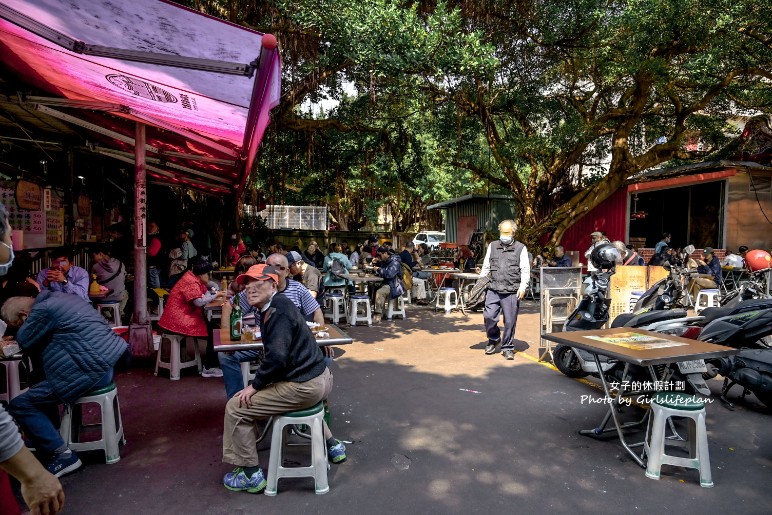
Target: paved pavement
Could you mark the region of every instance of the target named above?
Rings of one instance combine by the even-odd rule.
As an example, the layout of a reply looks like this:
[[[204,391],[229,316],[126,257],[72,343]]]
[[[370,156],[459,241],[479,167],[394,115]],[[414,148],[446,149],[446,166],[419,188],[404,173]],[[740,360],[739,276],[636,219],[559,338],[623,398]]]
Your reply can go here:
[[[348,329],[356,343],[340,347],[333,369],[336,384],[330,399],[334,434],[347,443],[349,460],[329,470],[330,493],[315,497],[312,479],[282,479],[277,497],[228,492],[219,483],[229,466],[221,462],[223,381],[187,375],[175,382],[153,376],[150,367],[137,367],[117,378],[127,441],[120,463],[105,466],[99,453],[86,454],[84,468],[62,479],[67,495],[67,514],[119,514],[374,513],[609,513],[632,512],[696,513],[700,512],[769,513],[772,502],[772,446],[769,428],[772,413],[751,398],[731,412],[717,403],[707,406],[714,489],[700,488],[697,471],[669,467],[660,481],[649,480],[613,438],[595,439],[576,434],[578,429],[595,427],[604,413],[604,406],[581,404],[581,396],[599,394],[594,384],[569,379],[537,361],[538,305],[526,300],[516,336],[530,347],[513,361],[483,354],[482,314],[434,313],[428,308],[409,308],[408,319]],[[633,406],[624,415],[631,418],[640,412]],[[260,464],[267,465],[269,452],[263,451]],[[711,380],[714,391],[721,385]]]

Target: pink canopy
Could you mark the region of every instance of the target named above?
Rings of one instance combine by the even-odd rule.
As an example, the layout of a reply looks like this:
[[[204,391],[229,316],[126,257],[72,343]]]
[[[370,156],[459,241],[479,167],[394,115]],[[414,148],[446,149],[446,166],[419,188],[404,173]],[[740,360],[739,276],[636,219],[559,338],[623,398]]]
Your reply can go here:
[[[164,1],[136,0],[121,2],[106,0],[0,0],[0,60],[29,84],[53,96],[28,97],[22,100],[43,112],[92,131],[102,153],[132,163],[134,128],[137,121],[147,124],[147,174],[159,181],[221,194],[242,192],[269,119],[269,111],[280,102],[280,60],[275,38]]]

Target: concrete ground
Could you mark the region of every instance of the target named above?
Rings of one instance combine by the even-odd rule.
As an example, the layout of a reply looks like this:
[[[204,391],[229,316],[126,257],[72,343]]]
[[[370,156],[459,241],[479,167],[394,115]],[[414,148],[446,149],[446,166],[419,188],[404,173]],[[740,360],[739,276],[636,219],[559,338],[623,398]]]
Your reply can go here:
[[[139,367],[117,377],[127,441],[118,464],[105,465],[101,453],[84,453],[84,468],[62,479],[67,497],[66,514],[118,514],[365,513],[609,513],[632,512],[694,513],[698,512],[769,513],[772,506],[772,449],[769,411],[751,397],[731,412],[717,402],[707,406],[714,489],[700,488],[697,471],[666,466],[661,481],[649,480],[614,438],[597,439],[578,435],[576,430],[595,427],[605,412],[605,406],[582,404],[581,395],[598,395],[597,385],[573,380],[536,361],[539,304],[525,300],[517,331],[521,347],[531,346],[512,361],[483,353],[482,314],[434,313],[428,308],[410,307],[407,320],[382,323],[376,326],[347,328],[356,343],[340,347],[333,368],[336,384],[330,399],[333,433],[347,443],[348,461],[329,470],[330,493],[314,496],[312,479],[283,479],[276,497],[228,492],[219,483],[231,466],[221,463],[224,392],[222,381],[185,374],[179,382],[153,376],[151,367]],[[626,408],[626,418],[639,414],[638,408]],[[261,452],[261,465],[267,466],[268,450]],[[711,386],[716,392],[721,384],[714,380]]]

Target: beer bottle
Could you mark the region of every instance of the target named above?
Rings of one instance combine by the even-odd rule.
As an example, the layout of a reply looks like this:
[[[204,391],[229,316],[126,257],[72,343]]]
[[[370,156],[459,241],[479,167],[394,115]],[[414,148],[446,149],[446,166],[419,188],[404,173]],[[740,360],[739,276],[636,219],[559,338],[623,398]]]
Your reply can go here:
[[[242,335],[241,327],[242,329],[242,312],[239,303],[237,298],[236,301],[231,312],[230,319],[230,341],[240,341]]]

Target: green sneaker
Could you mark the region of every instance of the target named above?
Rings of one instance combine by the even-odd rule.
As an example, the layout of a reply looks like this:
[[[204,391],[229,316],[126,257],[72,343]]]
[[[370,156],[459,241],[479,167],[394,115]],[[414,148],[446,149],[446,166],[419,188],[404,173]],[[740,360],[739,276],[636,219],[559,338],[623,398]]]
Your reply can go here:
[[[328,457],[330,461],[337,464],[345,461],[347,457],[345,451],[345,445],[337,439],[336,441],[336,445],[329,447],[328,452]]]
[[[229,490],[234,491],[245,491],[249,493],[258,493],[265,489],[267,482],[261,469],[258,469],[249,479],[242,467],[237,467],[231,472],[225,474],[223,481],[224,486]]]

